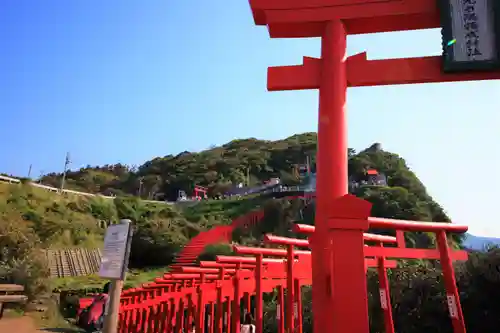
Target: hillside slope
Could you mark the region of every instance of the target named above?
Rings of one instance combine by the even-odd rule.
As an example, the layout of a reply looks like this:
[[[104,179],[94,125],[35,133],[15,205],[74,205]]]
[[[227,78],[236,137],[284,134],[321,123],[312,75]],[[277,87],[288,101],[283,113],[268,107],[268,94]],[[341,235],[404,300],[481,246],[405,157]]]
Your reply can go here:
[[[102,222],[115,221],[120,218],[131,218],[139,227],[134,244],[138,244],[132,255],[132,263],[142,266],[167,264],[185,243],[200,232],[221,224],[228,225],[235,218],[255,209],[269,207],[264,198],[256,196],[241,200],[209,200],[192,207],[178,208],[141,201],[136,197],[118,197],[113,200],[104,200],[97,197],[63,197],[20,185],[2,185],[4,190],[0,194],[0,205],[4,205],[4,212],[13,220],[24,220],[31,226],[44,246],[52,247],[71,246],[98,246],[102,240]],[[155,159],[146,162],[136,170],[122,165],[107,165],[100,167],[90,167],[67,173],[67,184],[78,190],[91,192],[105,189],[133,194],[136,180],[142,179],[144,192],[156,190],[174,194],[179,189],[187,190],[195,183],[210,186],[213,193],[236,182],[242,182],[249,173],[251,181],[256,182],[279,176],[287,184],[300,182],[297,170],[309,157],[314,170],[316,146],[316,133],[304,133],[277,141],[265,141],[254,139],[235,140],[221,146],[197,153],[187,153]],[[378,143],[358,153],[349,149],[349,174],[352,179],[362,178],[368,169],[376,169],[387,177],[387,186],[361,186],[354,189],[352,193],[373,203],[372,215],[382,217],[429,221],[450,221],[444,211],[427,193],[425,187],[407,166],[403,158],[395,154],[382,150]],[[286,203],[279,203],[277,208],[265,214],[266,223],[279,225],[285,218]],[[307,223],[313,223],[314,205],[290,213],[289,219],[305,219]],[[51,174],[44,177],[44,183],[56,186],[61,174]],[[421,236],[421,242],[433,242],[426,236]],[[271,215],[277,221],[271,222]]]
[[[204,201],[195,206],[180,209],[175,206],[142,201],[133,197],[118,197],[113,200],[75,195],[64,196],[25,184],[12,184],[0,183],[0,231],[14,230],[33,243],[27,242],[25,246],[35,246],[41,249],[62,249],[78,247],[92,249],[101,247],[106,224],[117,222],[121,218],[130,218],[136,226],[132,248],[131,263],[133,267],[165,266],[171,263],[175,255],[189,240],[203,231],[218,225],[228,225],[236,217],[247,213],[263,204],[263,199],[255,198],[244,200],[236,200]],[[10,245],[0,238],[0,247]]]
[[[137,194],[140,187],[142,198],[152,197],[163,192],[166,198],[175,199],[179,189],[189,193],[195,184],[208,186],[211,194],[221,193],[230,186],[250,179],[250,183],[262,182],[273,177],[280,177],[285,184],[296,184],[300,182],[298,170],[309,158],[314,171],[317,137],[315,133],[302,133],[279,141],[265,141],[252,138],[232,141],[219,147],[214,147],[198,153],[184,152],[176,156],[169,155],[153,159],[136,168],[132,168],[122,165],[107,165],[99,167],[89,167],[67,173],[67,185],[77,190],[93,192]],[[407,165],[404,159],[396,154],[382,150],[380,144],[375,144],[360,152],[349,149],[349,174],[351,179],[358,180],[363,178],[368,170],[374,169],[386,176],[388,186],[360,186],[352,189],[353,194],[366,199],[374,204],[372,216],[427,221],[450,221],[443,209],[428,194],[425,187]],[[201,216],[212,219],[229,219],[240,215],[256,206],[261,206],[262,202],[249,201],[221,203],[216,201],[208,201],[196,206],[183,210],[182,214],[191,220]],[[60,174],[48,174],[43,179],[44,183],[54,185],[59,184]]]
[[[279,141],[265,141],[252,138],[232,141],[219,147],[215,147],[196,153],[184,152],[175,156],[171,155],[155,158],[138,167],[130,167],[119,164],[84,168],[68,172],[66,179],[67,188],[94,193],[139,195],[143,198],[161,198],[175,200],[179,189],[191,193],[195,184],[207,186],[212,195],[223,193],[230,185],[248,182],[252,184],[260,183],[274,177],[280,177],[283,183],[294,184],[299,183],[298,166],[305,164],[308,157],[314,169],[317,137],[315,133],[302,133]],[[381,150],[378,143],[357,154],[349,148],[349,172],[352,177],[361,177],[368,168],[374,168],[387,175],[389,187],[402,187],[422,201],[432,201],[422,184],[406,165],[405,161],[397,155]],[[42,177],[43,184],[59,186],[62,174],[52,173]],[[437,204],[428,209],[432,209],[431,216],[438,220],[446,219]]]
[[[305,133],[277,141],[268,141],[253,139],[234,140],[226,144],[196,153],[184,152],[175,156],[171,155],[155,158],[138,167],[130,167],[119,164],[94,167],[90,166],[67,173],[66,183],[68,188],[75,190],[93,193],[112,194],[140,194],[144,198],[160,197],[175,201],[179,189],[191,194],[194,184],[208,186],[212,194],[224,192],[230,184],[246,183],[249,177],[250,184],[256,184],[268,180],[273,177],[279,177],[286,182],[298,182],[294,174],[296,165],[305,163],[307,155],[314,159],[316,148],[316,133]],[[44,184],[55,186],[59,186],[62,175],[58,173],[51,173],[41,178]]]

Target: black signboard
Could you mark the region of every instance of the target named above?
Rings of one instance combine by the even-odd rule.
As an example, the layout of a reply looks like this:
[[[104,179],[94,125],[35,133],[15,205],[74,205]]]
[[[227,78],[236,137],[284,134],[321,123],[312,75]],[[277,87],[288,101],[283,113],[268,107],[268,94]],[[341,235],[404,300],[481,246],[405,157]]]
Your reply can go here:
[[[500,68],[500,0],[439,0],[440,5],[443,46],[443,68],[445,72],[452,72],[482,70],[492,70]]]

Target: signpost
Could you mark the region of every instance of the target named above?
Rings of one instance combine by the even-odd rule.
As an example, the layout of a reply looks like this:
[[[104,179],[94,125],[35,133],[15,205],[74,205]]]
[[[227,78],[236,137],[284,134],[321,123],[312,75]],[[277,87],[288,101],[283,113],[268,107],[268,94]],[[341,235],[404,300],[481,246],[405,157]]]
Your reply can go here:
[[[444,69],[445,72],[456,72],[472,70],[490,70],[500,68],[500,32],[500,3],[496,0],[440,0],[441,21],[442,25]]]
[[[108,301],[105,308],[105,312],[103,333],[117,333],[118,317],[120,302],[120,297],[122,290],[129,259],[131,242],[133,231],[130,220],[125,219],[120,221],[120,224],[111,225],[107,228],[104,241],[104,246],[99,276],[105,278],[112,280],[109,292]]]

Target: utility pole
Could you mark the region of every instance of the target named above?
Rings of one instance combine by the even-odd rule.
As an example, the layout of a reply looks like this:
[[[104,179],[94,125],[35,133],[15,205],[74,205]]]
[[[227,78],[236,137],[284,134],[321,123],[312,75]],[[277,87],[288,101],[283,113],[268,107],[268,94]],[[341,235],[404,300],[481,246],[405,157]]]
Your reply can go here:
[[[44,175],[44,170],[41,170],[40,173],[39,179],[38,183],[41,184],[43,175]]]
[[[139,185],[138,196],[141,197],[142,191],[143,181],[144,177],[140,177],[139,180]]]
[[[28,174],[27,178],[30,178],[32,169],[32,164],[30,164],[28,172]]]
[[[247,187],[250,187],[250,167],[247,167],[247,173],[246,177]]]
[[[65,162],[63,174],[61,184],[60,190],[62,194],[62,190],[64,189],[66,174],[68,167],[71,162],[70,161],[70,156],[69,152],[67,152]]]

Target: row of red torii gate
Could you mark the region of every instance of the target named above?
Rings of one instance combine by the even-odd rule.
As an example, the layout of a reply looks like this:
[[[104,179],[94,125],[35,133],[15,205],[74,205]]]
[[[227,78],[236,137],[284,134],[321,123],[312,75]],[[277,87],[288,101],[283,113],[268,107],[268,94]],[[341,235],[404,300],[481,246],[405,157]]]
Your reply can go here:
[[[310,250],[310,240],[266,235],[263,247],[250,247],[234,245],[234,251],[239,256],[217,256],[216,261],[201,261],[198,267],[189,266],[179,267],[150,283],[126,291],[122,294],[119,315],[119,333],[137,333],[142,332],[155,333],[174,332],[239,333],[245,313],[251,313],[255,319],[256,333],[263,333],[263,294],[273,292],[278,293],[276,315],[279,333],[303,332],[303,304],[301,298],[301,287],[312,283],[311,259],[314,254]],[[365,273],[370,267],[378,270],[380,305],[384,315],[385,333],[394,333],[394,327],[387,270],[397,268],[397,262],[393,259],[420,259],[439,260],[442,266],[450,318],[455,333],[466,331],[451,261],[468,259],[468,252],[461,250],[453,250],[447,237],[447,232],[464,233],[468,227],[449,223],[419,222],[376,218],[365,216],[343,216],[349,223],[368,222],[370,230],[395,230],[395,237],[364,232],[362,247],[365,259]],[[433,249],[410,248],[405,245],[405,232],[430,232],[436,235],[437,247]],[[342,207],[348,207],[348,211],[369,212],[372,205],[349,194],[336,201],[339,212],[347,212]],[[315,226],[294,224],[294,231],[312,236]],[[350,267],[346,266],[342,275],[347,279],[352,278]],[[347,299],[344,306],[353,306]],[[348,256],[348,252],[337,254]]]
[[[500,1],[493,0],[249,0],[255,24],[267,27],[270,38],[321,38],[321,58],[305,57],[302,65],[272,67],[268,68],[267,87],[272,91],[319,89],[317,172],[315,227],[295,224],[295,232],[309,234],[308,240],[266,236],[264,248],[234,247],[239,257],[218,257],[215,262],[201,262],[199,267],[179,267],[152,283],[124,292],[121,298],[119,330],[124,333],[161,332],[194,332],[239,333],[242,312],[253,312],[255,319],[256,333],[263,333],[263,294],[278,289],[278,333],[303,332],[300,286],[312,284],[313,333],[369,333],[369,326],[366,283],[366,271],[371,267],[378,268],[381,310],[385,316],[385,333],[394,333],[394,327],[386,270],[396,268],[395,258],[440,260],[446,289],[446,301],[454,333],[466,333],[452,262],[467,259],[466,251],[453,251],[448,244],[447,232],[464,233],[468,228],[456,224],[391,220],[370,217],[371,204],[348,194],[346,95],[348,87],[358,87],[500,79]],[[347,57],[347,35],[426,29],[441,28],[443,53],[439,56],[393,59],[369,60],[366,52]],[[404,232],[428,232],[436,234],[437,249],[406,248]],[[383,236],[365,233],[377,230],[393,236]]]

